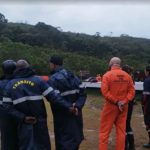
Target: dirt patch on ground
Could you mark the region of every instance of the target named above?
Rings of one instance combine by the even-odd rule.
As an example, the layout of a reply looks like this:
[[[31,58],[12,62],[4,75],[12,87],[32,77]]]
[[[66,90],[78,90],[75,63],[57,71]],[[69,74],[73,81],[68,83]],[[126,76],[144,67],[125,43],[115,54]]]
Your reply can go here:
[[[99,133],[100,117],[100,112],[103,104],[103,100],[101,96],[99,95],[96,96],[95,94],[89,94],[88,97],[86,104],[83,111],[84,119],[84,129],[85,139],[82,143],[80,147],[80,150],[98,150]],[[141,107],[140,103],[136,102],[138,103],[134,106],[134,110],[132,120],[132,127],[134,131],[135,138],[136,150],[145,150],[142,146],[144,143],[148,141],[148,137],[146,132],[145,129]],[[54,138],[53,127],[52,114],[50,113],[48,113],[48,124],[50,131],[52,147],[52,150],[54,150]],[[113,129],[109,139],[109,150],[114,150],[115,148],[115,129]],[[50,110],[49,104],[47,104],[47,106],[48,112],[52,112]]]

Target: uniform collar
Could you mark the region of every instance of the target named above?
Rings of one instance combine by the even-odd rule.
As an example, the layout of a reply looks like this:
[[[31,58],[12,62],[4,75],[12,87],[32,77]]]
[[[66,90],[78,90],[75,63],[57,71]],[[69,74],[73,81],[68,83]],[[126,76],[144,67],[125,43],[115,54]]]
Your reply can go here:
[[[121,67],[117,66],[113,66],[112,65],[111,70],[121,70]]]
[[[60,71],[64,69],[63,66],[60,66],[55,69],[56,70],[51,71],[51,74],[53,74]]]
[[[35,73],[31,68],[21,68],[23,69],[16,70],[14,74],[15,78],[20,78],[29,77],[36,74]]]

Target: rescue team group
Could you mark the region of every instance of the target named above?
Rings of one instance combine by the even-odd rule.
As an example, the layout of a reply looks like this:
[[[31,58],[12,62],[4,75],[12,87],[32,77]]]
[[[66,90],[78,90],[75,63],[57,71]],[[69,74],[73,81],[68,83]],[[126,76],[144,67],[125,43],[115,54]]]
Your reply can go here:
[[[25,60],[20,59],[16,62],[12,60],[7,60],[2,63],[3,76],[1,77],[0,84],[0,119],[1,141],[1,150],[51,150],[51,147],[47,124],[47,115],[43,97],[45,97],[50,104],[53,116],[55,139],[55,144],[56,150],[79,150],[80,144],[84,138],[83,131],[83,126],[82,109],[86,100],[86,94],[85,89],[78,77],[71,72],[63,68],[63,59],[57,55],[51,57],[49,61],[51,73],[47,81],[40,76],[36,75],[29,63]],[[135,150],[133,133],[130,124],[131,117],[133,106],[133,101],[135,94],[134,84],[130,74],[130,70],[129,66],[121,67],[121,60],[117,57],[113,57],[109,63],[109,70],[103,75],[101,89],[102,94],[105,98],[105,102],[101,114],[100,133],[99,146],[98,150],[108,150],[108,140],[113,124],[115,124],[116,130],[116,150]],[[150,116],[149,118],[150,111],[149,107],[150,103],[148,100],[150,96],[150,67],[147,65],[145,72],[147,77],[144,83],[143,100],[144,120],[149,134],[150,136]],[[150,142],[143,146],[150,149]]]

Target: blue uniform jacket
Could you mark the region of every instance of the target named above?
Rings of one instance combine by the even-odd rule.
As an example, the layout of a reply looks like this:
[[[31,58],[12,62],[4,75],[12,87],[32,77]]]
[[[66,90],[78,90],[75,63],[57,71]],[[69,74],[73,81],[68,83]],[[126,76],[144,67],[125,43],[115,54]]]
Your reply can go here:
[[[66,102],[68,102],[71,106],[74,102],[78,109],[82,109],[83,105],[84,106],[86,99],[87,96],[85,92],[85,88],[82,84],[78,77],[77,77],[71,72],[66,70],[62,67],[58,67],[54,72],[53,75],[49,77],[49,82],[48,80],[49,85],[50,85],[54,88],[57,93],[61,93],[60,94]],[[57,106],[55,105],[53,109],[53,111],[57,113]],[[59,111],[60,111],[60,107],[58,106],[59,107]],[[56,108],[56,112],[55,110]]]
[[[7,115],[6,111],[2,105],[3,98],[4,92],[4,90],[7,84],[12,78],[13,77],[9,77],[3,76],[0,80],[0,118],[5,118],[9,116]]]
[[[150,76],[148,77],[144,80],[143,89],[142,105],[144,116],[144,121],[146,125],[146,128],[149,129],[150,129],[150,108],[149,110],[150,106]]]
[[[5,89],[5,91],[3,99],[3,105],[8,111],[8,112],[18,120],[21,121],[23,121],[24,117],[27,116],[34,116],[38,118],[40,117],[44,117],[45,118],[47,116],[45,107],[43,99],[43,97],[47,97],[45,98],[52,103],[60,106],[65,108],[68,112],[68,108],[71,106],[61,98],[61,96],[54,91],[52,87],[51,87],[46,83],[39,77],[34,75],[34,72],[29,68],[24,68],[26,69],[22,69],[15,72],[15,79],[11,80],[7,85]]]
[[[1,138],[1,149],[6,150],[10,149],[11,150],[18,150],[18,146],[17,129],[17,124],[13,118],[9,115],[7,111],[2,105],[2,101],[4,93],[5,88],[8,83],[12,78],[12,76],[8,76],[8,75],[1,78],[0,83],[0,122]]]
[[[72,150],[77,149],[77,148],[84,137],[83,132],[83,126],[82,111],[82,107],[84,106],[86,99],[85,87],[83,86],[81,82],[74,74],[69,71],[66,70],[62,67],[58,67],[53,73],[50,77],[48,82],[55,90],[58,94],[59,92],[63,99],[71,105],[75,102],[75,107],[77,107],[79,111],[79,115],[77,116],[71,114],[65,111],[65,110],[58,106],[54,105],[51,102],[52,113],[53,111],[55,137],[56,145],[56,150]]]

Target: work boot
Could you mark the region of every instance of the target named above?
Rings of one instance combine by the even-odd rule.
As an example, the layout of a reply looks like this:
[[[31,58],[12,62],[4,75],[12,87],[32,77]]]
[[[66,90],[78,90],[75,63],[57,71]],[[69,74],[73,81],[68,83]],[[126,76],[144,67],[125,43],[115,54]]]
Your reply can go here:
[[[126,135],[128,136],[129,149],[130,150],[135,150],[134,137],[134,136],[135,135],[131,134]]]
[[[143,145],[144,148],[150,148],[150,142],[148,142],[148,143]]]
[[[150,132],[148,132],[149,140],[149,142],[148,143],[143,145],[144,148],[150,148]]]
[[[125,143],[125,149],[123,150],[128,150],[128,139],[126,134]]]

